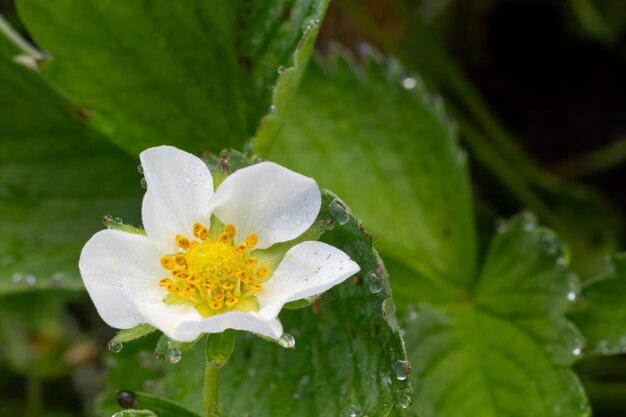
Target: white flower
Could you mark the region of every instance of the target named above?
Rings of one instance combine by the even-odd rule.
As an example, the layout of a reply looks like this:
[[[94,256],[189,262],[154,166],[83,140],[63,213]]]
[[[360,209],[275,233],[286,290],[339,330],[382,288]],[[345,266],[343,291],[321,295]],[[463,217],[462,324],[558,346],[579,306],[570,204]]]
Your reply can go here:
[[[216,333],[228,329],[245,330],[276,339],[284,333],[277,317],[284,304],[322,293],[357,272],[360,268],[343,251],[321,242],[306,241],[292,245],[286,243],[299,237],[314,223],[321,205],[320,191],[315,181],[273,163],[265,162],[241,169],[226,178],[214,193],[212,177],[205,163],[195,156],[172,147],[163,146],[145,150],[140,156],[148,188],[141,207],[146,236],[115,230],[106,230],[96,233],[83,248],[79,265],[86,288],[103,320],[112,327],[124,329],[148,322],[174,340],[190,342],[203,333]]]

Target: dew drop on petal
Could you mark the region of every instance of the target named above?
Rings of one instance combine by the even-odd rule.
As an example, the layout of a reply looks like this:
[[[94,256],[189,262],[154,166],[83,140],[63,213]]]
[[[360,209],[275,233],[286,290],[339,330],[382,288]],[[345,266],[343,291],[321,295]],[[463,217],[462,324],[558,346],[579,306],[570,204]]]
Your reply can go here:
[[[144,169],[142,165],[140,163],[137,167],[137,171],[141,174],[143,174],[144,173]]]
[[[145,189],[149,188],[148,187],[147,182],[145,178],[145,177],[140,180],[140,186]]]
[[[415,78],[409,77],[402,79],[402,87],[409,90],[415,88],[417,84]]]
[[[288,333],[283,333],[283,334],[278,340],[278,344],[284,348],[292,349],[295,348],[295,340],[294,336]]]

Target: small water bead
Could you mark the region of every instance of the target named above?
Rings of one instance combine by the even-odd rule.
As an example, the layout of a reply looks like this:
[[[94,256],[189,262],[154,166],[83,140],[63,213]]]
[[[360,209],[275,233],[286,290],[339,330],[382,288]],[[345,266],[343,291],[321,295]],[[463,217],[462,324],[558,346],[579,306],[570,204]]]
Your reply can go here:
[[[316,18],[309,18],[305,20],[303,24],[303,30],[305,33],[310,31],[312,29],[319,24],[320,20]]]
[[[147,181],[144,176],[144,178],[141,178],[140,182],[140,186],[144,189],[147,189],[148,188]]]
[[[417,83],[416,79],[411,77],[407,77],[402,80],[402,84],[403,88],[410,90],[416,87]]]
[[[395,363],[394,367],[396,378],[401,381],[405,380],[407,378],[411,371],[411,367],[410,362],[409,362],[405,360],[399,360]]]
[[[371,271],[366,274],[365,278],[368,285],[371,293],[376,294],[381,292],[383,288],[380,279],[376,273],[375,271]]]
[[[23,279],[23,275],[19,273],[16,273],[12,275],[12,282],[14,283],[18,283],[22,281]]]
[[[31,287],[36,285],[37,281],[37,278],[33,275],[31,274],[26,276],[25,281],[26,285],[31,286]]]
[[[104,215],[102,219],[102,223],[106,226],[110,225],[112,222],[113,224],[114,218],[110,215]]]
[[[114,220],[114,222],[118,224],[122,224],[123,223],[123,219],[120,217],[116,217]]]
[[[295,348],[295,340],[294,336],[288,333],[283,333],[283,335],[278,339],[278,343],[281,347],[291,349]]]
[[[164,357],[165,362],[169,363],[170,364],[175,364],[179,362],[182,358],[182,352],[180,349],[176,348],[171,348],[166,351]]]
[[[107,346],[108,350],[114,353],[118,353],[122,350],[123,346],[123,344],[115,341],[113,340],[112,340],[108,342]]]
[[[336,198],[330,203],[329,208],[329,212],[332,218],[336,220],[340,225],[345,225],[350,219],[350,215],[349,210],[345,204],[340,200]]]
[[[277,72],[279,75],[283,73],[285,69],[286,68],[282,65],[281,65],[277,68]]]
[[[578,346],[574,348],[573,348],[571,353],[575,356],[580,356],[582,352],[582,348]]]
[[[397,403],[401,408],[405,409],[409,407],[412,401],[411,393],[410,389],[405,389],[398,399]]]
[[[142,165],[140,163],[137,167],[137,170],[140,174],[144,174],[144,169]]]

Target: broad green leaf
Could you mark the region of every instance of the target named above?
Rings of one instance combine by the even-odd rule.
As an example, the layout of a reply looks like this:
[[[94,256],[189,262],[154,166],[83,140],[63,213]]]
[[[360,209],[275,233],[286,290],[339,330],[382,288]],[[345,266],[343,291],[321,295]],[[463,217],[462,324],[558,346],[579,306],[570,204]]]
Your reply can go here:
[[[132,222],[139,211],[142,190],[139,186],[140,175],[135,171],[136,162],[82,125],[71,114],[74,110],[53,91],[31,70],[15,63],[14,56],[25,53],[0,33],[0,295],[49,287],[70,288],[81,288],[77,265],[81,247],[92,234],[103,227],[100,220],[106,212],[121,216]]]
[[[235,416],[252,415],[256,417],[307,416],[315,417],[351,415],[385,416],[395,407],[408,407],[411,397],[411,389],[407,377],[411,367],[407,361],[385,270],[371,244],[371,239],[332,194],[325,192],[320,219],[335,227],[323,235],[322,239],[345,250],[362,268],[357,278],[348,280],[320,297],[312,306],[297,310],[283,310],[281,316],[285,329],[296,338],[295,349],[286,349],[246,333],[238,333],[234,351],[227,364],[220,371],[220,404],[229,415]],[[195,412],[201,411],[203,371],[206,361],[205,345],[199,343],[182,355],[182,359],[174,365],[165,365],[154,360],[151,354],[155,341],[151,336],[129,345],[117,355],[111,355],[108,379],[109,390],[135,390],[163,396]],[[116,410],[110,396],[102,399],[100,411],[103,416]],[[133,368],[133,380],[124,377],[129,368]]]
[[[436,307],[423,305],[409,312],[405,323],[408,351],[413,364],[416,398],[414,411],[421,417],[470,416],[498,417],[541,416],[588,416],[589,410],[583,390],[575,374],[568,368],[582,352],[582,337],[564,315],[576,293],[576,279],[567,270],[567,255],[553,232],[537,225],[535,219],[528,215],[521,215],[501,225],[488,250],[482,271],[472,296],[467,302]]]
[[[582,296],[578,307],[571,317],[584,336],[587,342],[586,353],[590,354],[611,355],[626,352],[626,253],[621,253],[614,256],[609,265],[607,272],[585,283],[582,290]]]
[[[256,147],[268,158],[315,178],[320,184],[341,194],[372,233],[384,258],[389,261],[394,279],[394,264],[411,271],[411,280],[422,289],[415,296],[437,297],[443,300],[457,299],[471,286],[476,263],[476,249],[470,189],[464,155],[457,145],[454,129],[444,115],[440,101],[425,93],[419,79],[410,77],[395,61],[379,61],[377,57],[368,56],[365,68],[356,68],[350,60],[335,54],[321,66],[311,67],[291,105],[276,112],[284,125],[276,138],[261,129]],[[396,294],[402,300],[405,294]]]
[[[17,3],[20,15],[36,42],[52,56],[41,65],[42,76],[85,110],[86,121],[109,136],[117,143],[134,154],[150,146],[168,143],[198,154],[207,150],[215,151],[226,145],[241,146],[255,131],[259,121],[270,109],[273,88],[283,68],[295,65],[305,66],[310,51],[298,56],[298,49],[313,42],[329,0],[273,0],[269,2],[206,0],[148,2],[104,0],[21,0]]]

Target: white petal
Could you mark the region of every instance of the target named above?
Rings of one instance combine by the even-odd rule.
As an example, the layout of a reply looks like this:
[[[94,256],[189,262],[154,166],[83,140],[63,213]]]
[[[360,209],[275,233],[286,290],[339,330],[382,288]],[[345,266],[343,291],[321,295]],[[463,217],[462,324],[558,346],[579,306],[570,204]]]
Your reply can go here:
[[[249,233],[256,233],[259,237],[257,248],[261,249],[269,247],[275,243],[287,241],[296,238],[309,228],[318,214],[321,204],[321,195],[317,183],[312,179],[270,162],[263,162],[237,171],[224,180],[211,200],[211,210],[219,220],[226,224],[231,223],[237,228],[236,242],[243,241]]]
[[[279,320],[275,319],[266,320],[260,317],[257,313],[250,312],[231,311],[206,318],[202,318],[198,315],[198,319],[182,322],[176,329],[175,333],[185,334],[190,332],[207,333],[219,333],[227,329],[231,329],[248,331],[278,340],[283,335],[283,327]]]
[[[173,253],[178,250],[174,242],[177,233],[191,237],[193,223],[199,221],[208,226],[210,218],[209,201],[213,193],[213,181],[209,170],[204,162],[195,156],[171,146],[161,146],[149,149],[141,153],[140,157],[148,189],[143,200],[142,213],[143,221],[148,237],[156,243],[164,253]]]
[[[325,243],[313,241],[307,241],[294,246],[289,250],[276,270],[264,285],[263,290],[256,294],[260,308],[259,314],[262,318],[269,319],[276,317],[286,303],[319,294],[342,282],[359,271],[359,266],[342,251]]]
[[[182,331],[176,330],[181,323],[188,321],[201,319],[200,315],[191,303],[187,303],[179,305],[169,305],[162,302],[167,292],[159,287],[155,283],[153,287],[140,292],[142,295],[134,300],[137,310],[145,317],[147,322],[161,331],[171,339],[183,342],[189,342],[194,340],[202,333],[196,330],[188,331]]]
[[[152,280],[156,283],[161,273],[162,268],[159,263],[159,251],[146,236],[111,230],[105,230],[97,233],[87,242],[83,249],[80,257],[79,266],[86,288],[99,314],[106,323],[115,328],[129,328],[141,323],[146,322],[134,306],[131,299],[133,294],[128,292],[128,282],[132,280]]]

